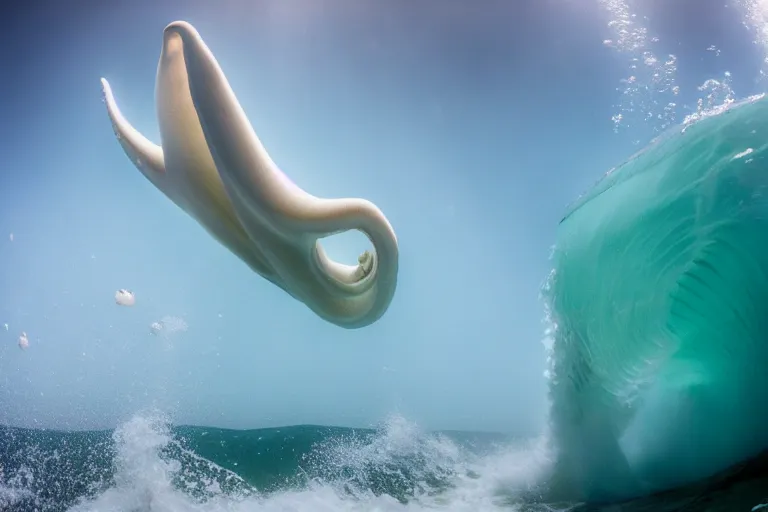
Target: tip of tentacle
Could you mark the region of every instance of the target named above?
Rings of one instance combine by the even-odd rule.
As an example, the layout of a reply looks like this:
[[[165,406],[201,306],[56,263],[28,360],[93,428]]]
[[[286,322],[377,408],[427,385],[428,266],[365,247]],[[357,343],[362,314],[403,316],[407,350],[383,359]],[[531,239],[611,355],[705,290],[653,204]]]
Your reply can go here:
[[[100,80],[102,92],[103,99],[107,100],[105,99],[110,95],[111,91],[110,85],[106,79],[102,77]]]
[[[164,34],[172,31],[176,32],[196,34],[197,32],[195,28],[188,22],[179,20],[169,23],[164,30]]]
[[[358,270],[361,278],[368,276],[371,272],[373,268],[374,264],[374,255],[369,251],[367,250],[358,257],[358,261],[359,265]]]

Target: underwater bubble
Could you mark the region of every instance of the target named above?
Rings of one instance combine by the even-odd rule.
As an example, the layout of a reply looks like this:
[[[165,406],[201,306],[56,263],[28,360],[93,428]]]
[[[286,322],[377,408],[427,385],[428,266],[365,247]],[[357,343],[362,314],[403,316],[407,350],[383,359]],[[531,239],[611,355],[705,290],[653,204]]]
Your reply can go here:
[[[150,333],[154,335],[156,335],[161,331],[163,330],[163,326],[162,323],[158,322],[152,322],[150,325]]]
[[[166,350],[172,350],[174,346],[173,340],[179,333],[187,331],[188,325],[184,319],[174,316],[166,315],[159,320],[150,324],[150,334],[159,338],[162,347]]]
[[[20,349],[25,350],[27,349],[29,345],[29,341],[27,336],[25,332],[22,332],[18,340],[18,345]]]
[[[637,120],[654,120],[653,130],[658,131],[666,129],[676,120],[676,109],[669,106],[669,97],[675,95],[677,64],[676,56],[670,54],[665,58],[652,50],[652,46],[659,42],[659,37],[650,36],[646,18],[636,14],[634,2],[626,0],[598,0],[600,4],[610,18],[608,26],[614,37],[602,41],[604,45],[614,49],[627,57],[627,69],[630,76],[621,81],[622,85],[619,89],[621,101],[613,107],[619,110],[612,117],[615,132],[629,127]]]
[[[118,305],[125,306],[133,306],[135,303],[135,297],[134,293],[128,290],[124,289],[119,289],[115,294],[115,300]]]
[[[159,322],[155,322],[155,324],[159,324],[162,330],[169,334],[179,332],[184,332],[188,330],[188,325],[185,320],[179,317],[167,315],[162,317]]]

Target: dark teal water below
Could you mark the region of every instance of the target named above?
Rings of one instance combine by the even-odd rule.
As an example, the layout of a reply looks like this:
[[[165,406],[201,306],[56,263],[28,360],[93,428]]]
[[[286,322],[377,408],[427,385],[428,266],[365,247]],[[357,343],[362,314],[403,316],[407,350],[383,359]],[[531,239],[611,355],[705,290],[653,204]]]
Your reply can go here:
[[[768,498],[768,454],[696,484],[620,504],[579,504],[546,502],[546,483],[521,478],[485,491],[481,486],[466,493],[467,482],[482,482],[508,466],[518,464],[525,474],[525,452],[498,457],[517,442],[501,434],[450,432],[421,434],[396,426],[378,430],[312,426],[241,430],[183,426],[171,427],[139,417],[113,431],[67,432],[0,427],[0,510],[4,512],[109,511],[143,512],[228,511],[425,510],[595,511],[748,511]]]

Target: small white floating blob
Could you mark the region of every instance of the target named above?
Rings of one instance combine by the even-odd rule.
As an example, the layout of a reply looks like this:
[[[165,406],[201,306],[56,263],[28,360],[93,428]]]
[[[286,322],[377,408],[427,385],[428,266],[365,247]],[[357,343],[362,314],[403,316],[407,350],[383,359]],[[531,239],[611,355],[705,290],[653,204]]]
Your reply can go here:
[[[27,336],[25,332],[22,332],[18,340],[18,345],[20,349],[25,350],[27,349],[29,345],[29,341]]]
[[[135,303],[135,295],[128,290],[124,289],[119,289],[115,294],[115,300],[118,305],[125,306],[133,306]]]
[[[6,323],[5,322],[4,327],[7,332],[9,330],[9,326],[8,323]]]
[[[12,233],[10,233],[9,238],[9,239],[12,243],[14,240],[14,234]]]

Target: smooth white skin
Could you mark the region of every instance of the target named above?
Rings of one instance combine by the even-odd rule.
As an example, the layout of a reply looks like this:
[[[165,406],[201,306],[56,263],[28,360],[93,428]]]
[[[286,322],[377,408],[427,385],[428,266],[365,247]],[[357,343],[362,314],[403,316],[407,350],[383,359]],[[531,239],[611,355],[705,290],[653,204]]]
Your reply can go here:
[[[116,136],[130,159],[154,185],[253,270],[305,304],[323,319],[344,328],[360,328],[375,322],[386,312],[396,290],[399,253],[395,233],[385,216],[373,203],[362,199],[322,199],[309,194],[294,184],[277,168],[257,136],[214,57],[196,30],[188,22],[176,21],[165,28],[155,90],[157,111],[161,136],[161,146],[153,144],[130,125],[118,109],[108,82],[102,78],[104,97]],[[375,252],[361,255],[357,266],[345,265],[328,259],[318,239],[353,229],[361,230],[371,241]]]

